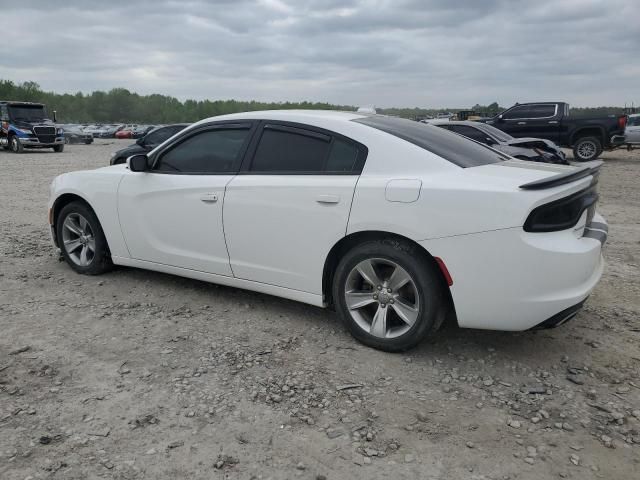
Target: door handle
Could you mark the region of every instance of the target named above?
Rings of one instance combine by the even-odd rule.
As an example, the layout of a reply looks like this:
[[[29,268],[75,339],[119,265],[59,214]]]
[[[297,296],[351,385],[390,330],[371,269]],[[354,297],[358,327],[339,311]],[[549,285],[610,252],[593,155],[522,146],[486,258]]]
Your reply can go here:
[[[318,195],[315,200],[319,203],[326,204],[335,204],[339,203],[340,199],[340,197],[336,195]]]
[[[200,199],[202,202],[209,203],[213,203],[217,202],[218,198],[217,194],[212,193],[208,193],[201,196]]]
[[[550,121],[547,123],[552,124],[556,124],[559,122],[557,121]]]
[[[517,122],[518,125],[526,125],[526,122]]]

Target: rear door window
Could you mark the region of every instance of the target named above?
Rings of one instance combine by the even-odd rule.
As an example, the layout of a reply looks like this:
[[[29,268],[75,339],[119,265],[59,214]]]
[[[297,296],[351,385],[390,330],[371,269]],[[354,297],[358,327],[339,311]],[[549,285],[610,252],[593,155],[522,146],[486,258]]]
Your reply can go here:
[[[249,169],[250,173],[263,174],[328,174],[360,174],[366,153],[366,148],[346,138],[330,132],[325,133],[291,125],[265,124]]]
[[[284,173],[293,174],[300,173],[305,174],[323,171],[324,162],[329,152],[331,138],[327,135],[318,134],[302,129],[280,126],[266,125],[264,129],[255,153],[250,170],[259,173]]]

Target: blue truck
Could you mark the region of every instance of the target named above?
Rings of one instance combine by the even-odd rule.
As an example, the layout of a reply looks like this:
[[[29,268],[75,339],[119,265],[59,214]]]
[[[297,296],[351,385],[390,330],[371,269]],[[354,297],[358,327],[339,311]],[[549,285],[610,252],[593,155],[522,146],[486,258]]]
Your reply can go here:
[[[51,148],[56,152],[62,152],[64,148],[64,131],[56,125],[56,111],[53,112],[53,119],[49,118],[45,104],[16,101],[0,101],[0,146],[15,153],[21,153],[27,148]]]

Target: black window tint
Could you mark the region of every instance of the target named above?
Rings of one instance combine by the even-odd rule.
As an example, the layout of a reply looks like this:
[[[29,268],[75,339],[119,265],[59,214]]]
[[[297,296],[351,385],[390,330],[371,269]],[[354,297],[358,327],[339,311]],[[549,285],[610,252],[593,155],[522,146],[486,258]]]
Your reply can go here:
[[[540,118],[551,117],[555,115],[555,104],[550,104],[544,105],[533,105],[529,106],[529,118]]]
[[[158,145],[166,140],[172,136],[175,132],[168,127],[164,128],[161,128],[155,131],[150,132],[145,138],[144,143],[149,146],[154,145]]]
[[[530,118],[529,113],[529,108],[526,106],[519,106],[515,107],[503,114],[503,119],[511,119]]]
[[[219,129],[217,130],[210,130],[198,133],[188,138],[161,156],[155,170],[171,173],[223,173],[235,171],[236,164],[249,133],[249,129]]]
[[[250,170],[256,172],[274,172],[299,173],[319,172],[323,170],[324,163],[327,156],[330,144],[328,136],[316,134],[311,131],[309,136],[303,132],[293,128],[283,129],[265,127],[256,151]]]
[[[468,140],[460,136],[442,129],[435,126],[409,120],[379,115],[375,115],[352,120],[355,122],[363,124],[395,136],[435,154],[452,163],[464,168],[496,163],[509,158],[492,149]]]
[[[353,170],[356,160],[357,160],[358,150],[353,143],[336,138],[331,146],[331,150],[325,169],[328,172],[350,172]]]
[[[475,128],[469,126],[463,125],[450,125],[450,130],[469,138],[487,144],[487,139],[488,135]]]

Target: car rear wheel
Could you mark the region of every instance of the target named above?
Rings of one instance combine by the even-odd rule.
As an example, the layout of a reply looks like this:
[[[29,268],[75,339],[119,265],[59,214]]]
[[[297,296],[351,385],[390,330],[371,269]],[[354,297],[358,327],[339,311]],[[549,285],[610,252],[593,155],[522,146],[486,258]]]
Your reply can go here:
[[[58,216],[56,228],[56,235],[63,257],[73,270],[81,274],[96,275],[108,271],[112,266],[106,239],[100,224],[94,212],[85,204],[78,202],[72,202],[64,207]]]
[[[577,161],[588,161],[596,159],[603,152],[601,141],[596,137],[584,137],[578,139],[573,146],[574,159]]]
[[[417,247],[394,239],[382,239],[364,243],[352,249],[341,259],[334,275],[333,296],[338,313],[353,336],[364,344],[379,349],[392,352],[404,351],[416,345],[441,325],[445,312],[445,303],[442,283],[435,268],[416,251]]]
[[[23,153],[24,151],[24,147],[22,143],[15,135],[12,135],[9,140],[10,150],[15,153]]]

